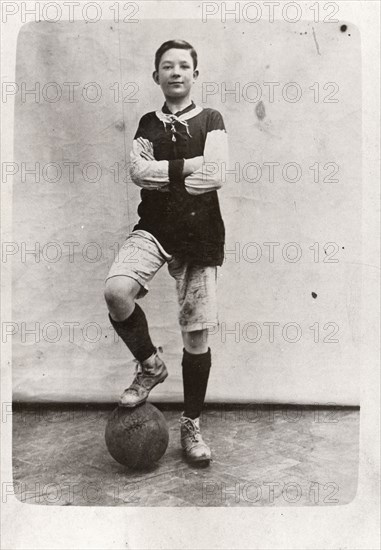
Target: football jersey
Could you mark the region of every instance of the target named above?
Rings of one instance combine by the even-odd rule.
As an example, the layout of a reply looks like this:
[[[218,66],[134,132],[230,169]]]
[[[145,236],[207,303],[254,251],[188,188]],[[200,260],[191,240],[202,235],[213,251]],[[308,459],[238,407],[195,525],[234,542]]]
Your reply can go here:
[[[193,102],[187,108],[175,114],[171,113],[165,103],[161,111],[147,113],[141,119],[132,144],[130,174],[134,183],[141,187],[141,202],[138,208],[139,221],[133,229],[144,229],[157,238],[167,252],[194,264],[203,265],[222,265],[224,256],[225,229],[221,214],[217,192],[221,185],[222,164],[227,162],[227,135],[221,114],[214,109],[198,107]],[[202,157],[202,166],[187,177],[182,176],[184,160],[194,157]]]

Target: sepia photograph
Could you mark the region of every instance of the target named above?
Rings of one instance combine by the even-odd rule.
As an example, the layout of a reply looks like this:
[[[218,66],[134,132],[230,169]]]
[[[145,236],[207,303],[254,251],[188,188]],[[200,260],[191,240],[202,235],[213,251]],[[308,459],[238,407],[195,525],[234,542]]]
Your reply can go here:
[[[365,16],[380,13],[374,2],[282,2],[31,2],[2,2],[2,27],[13,26],[14,70],[2,71],[2,108],[11,127],[2,159],[2,335],[3,363],[2,423],[4,427],[2,507],[21,511],[19,518],[36,518],[53,534],[55,521],[62,517],[72,539],[27,538],[25,527],[6,536],[6,548],[377,548],[378,450],[369,451],[368,470],[373,511],[357,528],[368,532],[362,541],[338,530],[341,513],[346,519],[358,502],[364,486],[362,427],[371,407],[376,406],[371,442],[379,443],[377,385],[379,266],[376,212],[379,139],[375,133],[371,151],[367,127],[379,89],[369,101],[364,78],[370,62],[363,36]],[[259,527],[266,514],[276,514],[293,535],[268,534],[266,541],[234,538],[234,526],[254,515]],[[310,534],[292,531],[300,513],[305,518],[297,529],[323,514],[327,529],[322,539],[317,523]],[[94,528],[74,538],[82,518],[89,517]],[[350,17],[351,4],[367,5],[363,19]],[[160,517],[176,534],[159,534]],[[116,514],[126,514],[123,535]],[[214,536],[208,530],[208,513],[212,513]]]

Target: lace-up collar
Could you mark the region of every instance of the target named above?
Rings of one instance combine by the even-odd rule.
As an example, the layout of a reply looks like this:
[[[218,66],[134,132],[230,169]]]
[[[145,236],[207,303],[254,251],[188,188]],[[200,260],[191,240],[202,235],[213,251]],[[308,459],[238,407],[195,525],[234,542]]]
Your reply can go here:
[[[202,108],[195,105],[193,100],[191,104],[183,110],[179,111],[175,114],[171,113],[165,103],[161,111],[156,111],[156,115],[163,124],[166,131],[166,126],[169,125],[172,133],[172,141],[176,141],[176,135],[177,133],[175,123],[177,123],[185,127],[188,135],[192,137],[189,131],[187,120],[194,117],[202,111]]]
[[[162,108],[162,112],[168,115],[173,115],[177,117],[179,117],[184,114],[192,110],[197,107],[196,106],[192,99],[191,102],[191,104],[187,106],[187,107],[180,111],[175,112],[177,113],[172,113],[169,109],[166,103],[166,101],[164,104]]]

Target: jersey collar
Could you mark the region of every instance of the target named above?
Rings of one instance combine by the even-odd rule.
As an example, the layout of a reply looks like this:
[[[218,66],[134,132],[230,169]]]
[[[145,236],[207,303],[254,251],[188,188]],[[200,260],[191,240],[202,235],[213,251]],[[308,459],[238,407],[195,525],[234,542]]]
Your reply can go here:
[[[191,99],[191,104],[189,105],[184,109],[175,113],[172,113],[169,109],[166,103],[166,101],[164,104],[162,108],[162,112],[169,115],[173,114],[177,117],[181,116],[181,115],[186,113],[192,110],[196,107],[194,102]]]
[[[172,119],[181,121],[185,121],[190,119],[199,114],[203,110],[202,107],[196,106],[192,100],[191,104],[181,111],[179,111],[174,114],[170,111],[165,102],[161,111],[156,111],[156,115],[159,119],[159,120],[168,122]]]

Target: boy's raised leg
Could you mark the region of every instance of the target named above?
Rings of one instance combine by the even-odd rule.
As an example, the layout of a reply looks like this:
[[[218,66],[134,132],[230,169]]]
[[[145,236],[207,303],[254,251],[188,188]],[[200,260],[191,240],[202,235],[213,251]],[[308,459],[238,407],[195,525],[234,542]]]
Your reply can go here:
[[[144,313],[140,306],[134,301],[140,289],[140,284],[128,277],[119,278],[115,277],[107,281],[106,286],[105,296],[109,309],[109,318],[112,325],[133,355],[137,362],[135,377],[130,387],[126,389],[120,397],[119,404],[128,407],[134,407],[144,402],[153,388],[158,384],[164,381],[168,374],[165,364],[158,355],[157,351],[150,338],[147,321]],[[128,316],[123,320],[116,320],[112,317],[119,319],[128,313]]]

